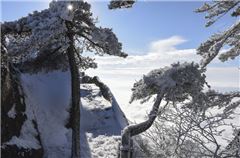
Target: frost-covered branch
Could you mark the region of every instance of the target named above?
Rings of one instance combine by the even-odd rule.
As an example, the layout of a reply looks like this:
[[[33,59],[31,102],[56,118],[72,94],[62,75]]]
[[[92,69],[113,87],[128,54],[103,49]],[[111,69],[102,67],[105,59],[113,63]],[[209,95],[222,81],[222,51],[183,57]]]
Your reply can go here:
[[[238,22],[224,32],[214,34],[212,37],[205,42],[201,44],[199,48],[197,50],[197,54],[201,55],[203,58],[201,62],[202,66],[204,67],[208,64],[218,55],[221,54],[220,55],[219,57],[219,58],[221,61],[225,61],[229,59],[234,59],[238,56],[240,55],[240,46],[239,48],[240,42],[239,38],[240,34],[240,22]],[[225,45],[231,46],[230,47],[230,48],[222,53],[220,54],[220,51],[221,50],[222,50]]]
[[[143,134],[145,138],[153,143],[153,145],[144,148],[147,153],[151,153],[150,157],[156,157],[160,155],[163,157],[170,157],[174,156],[181,157],[189,157],[189,156],[198,158],[199,157],[224,157],[223,154],[233,157],[238,153],[238,146],[234,143],[237,139],[238,136],[235,137],[231,148],[231,152],[227,152],[226,147],[226,142],[224,147],[223,143],[221,143],[231,132],[231,130],[239,129],[240,127],[236,124],[232,124],[231,121],[233,117],[239,115],[235,112],[239,109],[240,101],[240,97],[238,92],[224,93],[224,94],[217,92],[211,90],[203,93],[205,99],[198,106],[195,102],[177,104],[173,103],[168,106],[163,113],[159,114],[157,120],[149,131]],[[201,106],[206,107],[201,109],[195,110],[194,106],[200,107]],[[195,103],[193,105],[189,107],[191,103]],[[227,134],[223,132],[230,132],[226,135]]]
[[[1,23],[1,33],[2,35],[9,34],[20,34],[27,33],[31,32],[31,29],[28,27],[27,22],[28,24],[28,19],[26,18],[22,18],[16,21],[10,22]]]
[[[206,25],[207,27],[213,24],[214,23],[223,16],[229,12],[232,11],[231,14],[233,16],[238,16],[239,14],[240,5],[239,7],[240,1],[238,0],[230,0],[226,1],[215,1],[206,3],[202,6],[200,8],[196,9],[196,12],[201,13],[205,12],[208,14],[204,17],[208,20]]]
[[[185,63],[181,64],[177,63],[176,64],[172,64],[170,67],[166,67],[154,70],[153,70],[146,75],[144,75],[142,79],[135,83],[132,89],[133,93],[132,92],[131,102],[135,100],[141,99],[144,102],[154,95],[159,93],[160,91],[164,93],[165,95],[164,96],[166,101],[173,101],[180,102],[185,100],[189,98],[190,96],[194,98],[199,95],[203,88],[206,83],[205,79],[205,75],[203,74],[204,70],[200,70],[198,65],[193,63]]]
[[[224,62],[230,59],[234,59],[238,56],[240,55],[240,23],[237,19],[234,25],[224,31],[215,34],[210,37],[206,42],[202,43],[198,49],[197,50],[197,54],[201,55],[203,58],[201,62],[202,67],[206,67],[215,57],[219,55],[219,59]],[[207,12],[206,13],[208,14],[204,17],[208,20],[206,26],[210,26],[226,14],[230,12],[232,17],[238,17],[240,12],[240,1],[236,0],[231,0],[233,1],[215,1],[206,3],[201,7],[196,10],[196,12],[203,13]],[[227,45],[228,49],[222,52],[221,52]]]
[[[119,9],[124,8],[128,8],[132,7],[132,6],[135,2],[135,0],[111,0],[109,5],[108,6],[109,9],[116,9],[121,8]]]

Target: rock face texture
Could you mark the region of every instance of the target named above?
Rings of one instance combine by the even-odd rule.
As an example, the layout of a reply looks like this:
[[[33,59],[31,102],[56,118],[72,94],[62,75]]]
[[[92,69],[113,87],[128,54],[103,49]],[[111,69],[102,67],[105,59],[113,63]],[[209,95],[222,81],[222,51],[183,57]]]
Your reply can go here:
[[[27,118],[25,114],[24,113],[26,106],[25,108],[24,98],[20,93],[20,89],[21,89],[18,85],[18,81],[16,77],[16,75],[13,79],[14,74],[11,75],[10,70],[8,69],[4,72],[6,73],[6,77],[2,79],[4,83],[2,85],[1,108],[2,126],[1,130],[2,138],[2,142],[5,142],[9,140],[13,136],[19,136],[20,134],[21,127],[23,123]]]
[[[72,130],[68,127],[70,115],[71,82],[69,72],[65,72],[55,71],[50,73],[26,74],[18,74],[13,71],[6,76],[1,90],[7,93],[2,93],[2,139],[1,149],[2,157],[7,158],[70,158],[71,152]],[[93,158],[104,157],[113,158],[118,157],[120,138],[121,140],[121,131],[128,123],[124,115],[111,92],[109,88],[96,77],[88,77],[88,81],[83,81],[81,85],[81,130],[80,134],[81,150],[81,156],[84,158]]]
[[[14,145],[8,145],[2,150],[2,154],[1,152],[2,157],[7,158],[42,158],[43,156],[43,150],[41,149],[32,149],[28,150],[30,149],[19,148],[18,146]]]
[[[15,71],[13,67],[9,65],[8,67],[1,67],[2,72],[1,77],[2,75],[1,86],[1,143],[1,156],[5,158],[31,158],[29,157],[39,158],[43,157],[43,150],[41,146],[39,133],[37,131],[37,126],[36,121],[34,124],[34,120],[29,120],[26,113],[26,106],[23,92],[19,80],[19,74]],[[26,128],[22,128],[25,123],[25,127],[30,124],[35,131],[34,136],[33,136],[36,140],[38,144],[37,148],[33,148],[27,145],[32,143],[31,141],[27,142],[23,140],[25,136],[22,132],[27,132]]]

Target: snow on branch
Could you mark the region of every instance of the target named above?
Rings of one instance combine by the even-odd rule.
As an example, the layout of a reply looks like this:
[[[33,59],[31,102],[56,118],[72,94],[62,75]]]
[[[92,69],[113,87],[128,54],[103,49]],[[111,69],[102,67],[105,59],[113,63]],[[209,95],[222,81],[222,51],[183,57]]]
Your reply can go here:
[[[196,157],[221,157],[227,153],[230,157],[234,157],[238,150],[239,145],[235,145],[237,137],[233,140],[233,147],[231,147],[231,151],[227,150],[226,146],[229,139],[232,140],[231,133],[235,130],[239,131],[239,123],[233,121],[233,117],[238,117],[237,109],[239,109],[240,100],[240,96],[239,92],[221,93],[212,90],[202,93],[205,96],[200,98],[203,102],[177,103],[170,103],[165,109],[165,110],[158,114],[158,118],[151,129],[145,133],[143,135],[153,143],[152,145],[145,148],[145,152],[150,154],[149,157],[153,157],[160,154],[165,155],[162,157],[172,157],[176,156],[187,157],[191,156]],[[197,111],[193,107],[205,107]]]
[[[208,65],[215,57],[219,55],[219,59],[224,62],[228,60],[229,59],[234,59],[238,56],[240,55],[240,42],[239,38],[240,34],[240,21],[238,20],[237,20],[234,25],[222,32],[212,35],[206,42],[202,43],[198,49],[197,50],[197,54],[201,55],[203,58],[201,62],[202,67],[204,67]],[[238,0],[233,0],[229,1],[218,1],[208,2],[206,3],[201,7],[196,10],[196,12],[201,13],[206,13],[206,14],[205,18],[207,19],[206,27],[210,26],[216,22],[218,20],[225,15],[230,12],[232,17],[238,17],[240,14],[240,1]],[[228,48],[226,51],[220,54],[220,52],[224,47]]]
[[[208,14],[204,17],[208,20],[206,25],[207,27],[211,25],[217,21],[220,18],[232,10],[232,16],[238,16],[239,14],[240,4],[239,6],[240,2],[239,0],[231,0],[227,1],[215,1],[206,3],[201,7],[197,9],[196,8],[196,12],[200,13],[205,12]]]
[[[30,33],[24,36],[23,37],[21,33],[18,38],[18,36],[14,36],[13,38],[9,38],[8,50],[12,55],[26,54],[33,57],[35,56],[33,54],[37,55],[42,52],[40,51],[45,49],[48,48],[49,52],[61,46],[61,50],[64,51],[68,46],[68,40],[65,36],[67,29],[62,19],[63,15],[63,11],[64,12],[66,16],[67,14],[63,9],[63,4],[59,2],[55,2],[50,3],[50,8],[39,12],[36,11],[26,17],[24,17],[25,21],[25,27],[30,29]],[[13,22],[16,26],[20,25],[22,20],[21,19],[18,21]],[[7,25],[12,23],[10,22],[6,23],[4,23],[3,26]],[[43,52],[46,53],[46,51]]]
[[[47,56],[65,58],[64,55],[69,45],[68,34],[73,34],[75,40],[75,44],[77,44],[77,40],[84,41],[80,46],[83,47],[88,47],[88,51],[94,51],[100,55],[106,54],[119,56],[124,58],[128,55],[122,52],[122,44],[118,40],[118,39],[111,29],[98,27],[96,26],[90,10],[90,4],[82,1],[53,1],[49,4],[49,8],[41,11],[40,12],[36,11],[29,15],[16,21],[1,23],[1,30],[3,31],[5,38],[8,42],[6,42],[6,47],[10,56],[14,58],[15,63],[30,61],[29,63],[34,63],[36,58],[42,60],[37,60],[40,65],[40,61],[48,60]],[[82,61],[90,62],[95,68],[94,64],[90,58],[83,58]]]
[[[240,31],[240,22],[238,22],[225,31],[220,33],[217,33],[212,36],[205,42],[201,44],[197,50],[197,54],[201,55],[203,58],[201,61],[201,65],[204,67],[208,64],[219,54],[221,49],[226,45],[230,46],[230,49],[229,49],[221,54],[219,57],[220,60],[225,61],[229,59],[229,58],[233,59],[240,55],[240,48],[239,50],[240,44],[240,39],[239,41]]]
[[[135,0],[111,0],[109,6],[108,4],[109,9],[116,9],[121,8],[119,9],[124,8],[128,8],[132,7],[132,6],[135,2]]]
[[[152,141],[154,145],[150,146],[149,145],[151,156],[148,157],[154,157],[153,155],[161,154],[166,155],[165,157],[177,156],[190,157],[185,155],[190,155],[196,157],[220,157],[221,153],[225,148],[227,144],[225,140],[220,140],[229,137],[226,133],[231,133],[230,130],[236,128],[231,123],[227,123],[229,119],[231,119],[233,115],[227,115],[227,116],[223,113],[211,114],[208,108],[208,112],[204,111],[207,115],[203,114],[203,112],[196,112],[190,109],[183,109],[179,106],[170,105],[165,112],[158,116],[158,120],[154,124],[152,129],[143,134],[146,137]],[[233,156],[235,152],[231,152],[231,156]],[[236,147],[234,150],[238,150]]]
[[[132,94],[131,102],[135,100],[142,99],[143,102],[147,101],[150,97],[161,92],[165,94],[164,96],[167,101],[176,101],[180,102],[183,101],[189,97],[189,96],[194,97],[198,96],[201,91],[206,83],[205,79],[205,75],[203,74],[204,70],[200,70],[198,65],[193,63],[185,63],[181,64],[179,63],[175,63],[177,64],[173,64],[169,67],[162,68],[154,70],[153,70],[146,75],[144,75],[142,79],[135,83],[132,89],[133,93]]]
[[[95,44],[101,48],[102,48],[102,53],[105,53],[110,55],[114,55],[122,57],[127,57],[127,54],[123,53],[122,50],[122,44],[118,42],[118,38],[116,36],[112,31],[112,29],[107,28],[103,28],[99,27],[101,28],[94,28],[92,33],[91,35],[92,39],[91,39]]]

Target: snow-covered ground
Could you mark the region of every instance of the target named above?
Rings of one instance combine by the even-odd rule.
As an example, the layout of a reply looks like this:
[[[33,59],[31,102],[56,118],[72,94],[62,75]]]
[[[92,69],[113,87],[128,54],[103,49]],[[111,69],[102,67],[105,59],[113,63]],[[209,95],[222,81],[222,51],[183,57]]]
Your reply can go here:
[[[98,87],[93,84],[86,84],[81,86],[82,92],[82,98],[81,103],[82,101],[81,114],[81,138],[82,138],[81,142],[85,141],[87,143],[81,143],[81,149],[89,152],[81,152],[83,157],[104,158],[115,158],[117,157],[119,142],[120,141],[121,127],[115,116],[115,114],[111,103],[102,97]]]
[[[71,154],[71,130],[65,127],[69,117],[70,99],[70,76],[69,72],[55,72],[47,74],[41,73],[34,75],[26,74],[22,75],[22,81],[27,107],[26,113],[29,119],[35,119],[37,123],[42,145],[44,150],[44,158],[57,158],[61,157],[68,158]],[[81,134],[80,138],[81,146],[81,154],[83,158],[113,158],[117,157],[121,131],[124,125],[121,121],[124,120],[123,115],[116,101],[109,102],[102,96],[99,88],[93,84],[82,84],[81,89],[81,94],[82,98],[81,103]],[[14,141],[20,145],[21,147],[21,142]],[[28,141],[35,143],[34,139]]]

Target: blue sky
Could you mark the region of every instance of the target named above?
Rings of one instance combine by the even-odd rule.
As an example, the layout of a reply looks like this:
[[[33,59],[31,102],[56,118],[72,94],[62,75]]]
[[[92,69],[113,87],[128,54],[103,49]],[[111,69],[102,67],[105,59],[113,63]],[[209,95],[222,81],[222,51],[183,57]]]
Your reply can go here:
[[[161,2],[157,1],[151,2],[143,2],[139,1],[141,2],[136,3],[133,8],[129,9],[117,10],[109,11],[107,8],[107,2],[103,3],[103,2],[94,3],[93,10],[99,18],[100,24],[104,25],[102,26],[112,27],[118,36],[120,40],[124,42],[126,48],[139,50],[139,46],[141,46],[140,50],[146,50],[146,43],[159,39],[163,39],[174,35],[178,35],[183,37],[189,41],[177,47],[180,48],[190,48],[197,47],[200,43],[202,41],[206,40],[211,34],[217,30],[223,29],[225,24],[230,23],[234,20],[231,18],[225,18],[224,22],[218,22],[215,26],[208,28],[204,27],[205,23],[204,14],[200,14],[194,13],[194,10],[199,7],[204,3],[202,2]]]
[[[159,1],[143,2],[139,0],[131,9],[113,10],[108,10],[106,1],[95,1],[91,0],[92,8],[94,17],[98,17],[99,25],[112,28],[118,37],[120,42],[122,42],[124,51],[130,55],[127,59],[121,59],[117,57],[95,57],[99,67],[94,70],[88,70],[87,73],[91,75],[98,75],[111,89],[126,115],[133,120],[135,120],[144,114],[145,116],[148,106],[143,107],[138,103],[129,106],[128,102],[131,94],[131,88],[135,80],[137,80],[144,74],[153,69],[169,65],[174,62],[180,61],[195,62],[199,62],[200,58],[196,53],[196,48],[212,34],[225,29],[237,20],[227,15],[221,19],[215,24],[207,29],[205,26],[206,21],[204,18],[205,14],[194,13],[195,9],[201,6],[204,2],[198,1],[183,2],[175,1],[168,2],[164,1]],[[219,60],[215,60],[208,66],[207,73],[207,80],[212,87],[218,90],[223,91],[235,90],[239,89],[239,60],[231,61],[224,63],[219,62]],[[35,10],[41,10],[48,7],[48,1],[42,1],[32,2],[28,1],[9,1],[3,0],[1,12],[2,16],[1,21],[8,21],[15,20]]]

